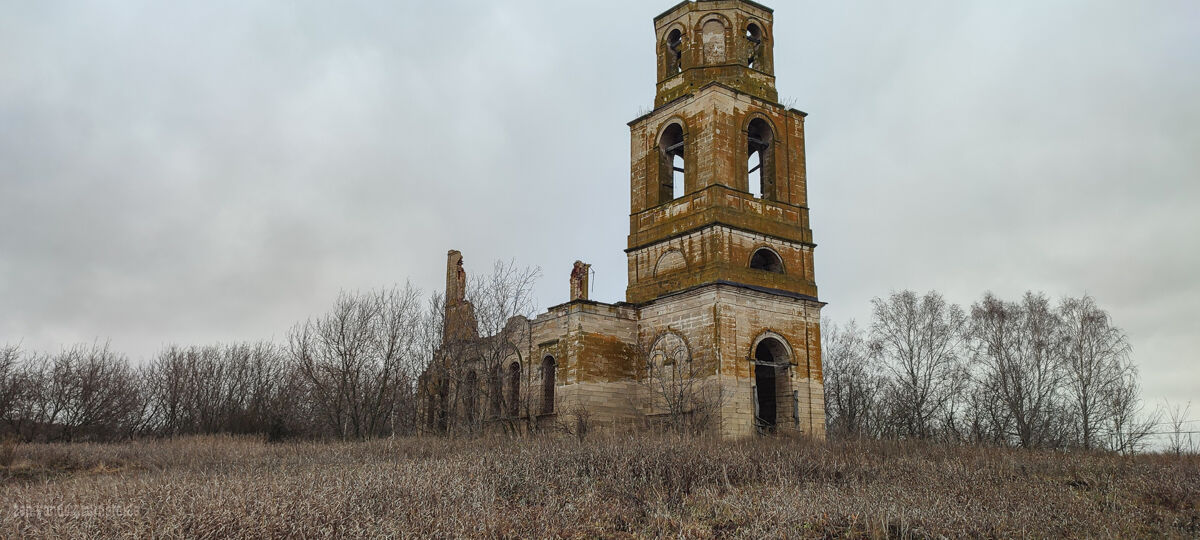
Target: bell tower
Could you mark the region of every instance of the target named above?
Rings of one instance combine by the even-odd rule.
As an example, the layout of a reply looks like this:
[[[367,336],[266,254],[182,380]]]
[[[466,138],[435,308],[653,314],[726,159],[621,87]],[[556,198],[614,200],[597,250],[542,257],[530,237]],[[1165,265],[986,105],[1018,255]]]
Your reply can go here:
[[[628,302],[638,303],[707,283],[731,282],[817,299],[813,270],[813,245],[807,204],[804,135],[805,113],[779,105],[774,73],[773,10],[748,0],[698,0],[681,3],[656,18],[658,80],[654,111],[631,122],[631,218],[627,250],[629,266]]]
[[[824,409],[820,349],[820,302],[817,297],[806,185],[804,129],[805,113],[779,104],[775,81],[773,10],[749,0],[686,0],[655,18],[657,74],[655,110],[631,122],[631,192],[627,301],[639,310],[639,339],[648,343],[674,343],[672,350],[685,351],[694,376],[702,376],[712,388],[719,388],[721,431],[730,436],[791,430],[817,437],[824,436]]]

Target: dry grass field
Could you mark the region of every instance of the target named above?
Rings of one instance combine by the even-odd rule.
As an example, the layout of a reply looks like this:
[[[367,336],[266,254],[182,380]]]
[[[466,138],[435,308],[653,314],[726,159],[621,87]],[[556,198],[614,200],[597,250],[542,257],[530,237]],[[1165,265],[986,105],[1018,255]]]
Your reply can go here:
[[[1200,457],[1125,456],[955,447],[913,443],[878,442],[817,444],[780,438],[730,442],[666,436],[597,435],[582,442],[567,438],[453,440],[413,438],[352,443],[304,442],[269,444],[253,438],[203,437],[119,444],[30,444],[0,450],[0,529],[6,537],[424,537],[938,537],[1200,537]]]

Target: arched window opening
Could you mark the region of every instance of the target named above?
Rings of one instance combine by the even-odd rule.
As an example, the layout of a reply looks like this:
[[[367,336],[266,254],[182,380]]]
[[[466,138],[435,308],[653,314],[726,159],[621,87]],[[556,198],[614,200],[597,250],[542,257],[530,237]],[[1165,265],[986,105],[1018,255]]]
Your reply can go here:
[[[509,367],[509,416],[514,417],[520,415],[519,398],[521,369],[519,363],[513,362]]]
[[[463,381],[464,391],[463,403],[464,413],[464,417],[467,423],[473,423],[476,418],[478,389],[478,382],[476,373],[471,371],[466,374]]]
[[[770,200],[775,200],[775,176],[773,141],[773,133],[768,123],[759,117],[750,122],[747,131],[747,185],[751,192],[759,197]]]
[[[554,413],[556,368],[556,363],[554,357],[546,356],[542,363],[543,392],[542,409],[543,414]]]
[[[750,268],[769,272],[782,274],[785,273],[782,261],[778,255],[772,250],[764,247],[757,250],[753,253],[750,262]]]
[[[682,68],[682,45],[683,33],[678,29],[674,29],[668,34],[666,42],[667,48],[666,54],[667,66],[667,75],[670,76],[681,72]]]
[[[673,123],[664,130],[659,142],[660,160],[660,180],[658,204],[663,204],[683,195],[685,191],[686,168],[685,153],[685,139],[682,126],[678,123]]]
[[[780,393],[780,387],[785,378],[780,376],[789,361],[786,347],[777,339],[769,337],[760,341],[754,352],[755,366],[755,416],[756,424],[760,432],[773,432],[777,426],[778,412],[778,402],[777,397]],[[785,387],[782,395],[787,395]]]
[[[755,68],[759,58],[762,41],[762,32],[759,26],[755,23],[751,23],[746,27],[745,39],[749,42],[747,64],[751,68]]]

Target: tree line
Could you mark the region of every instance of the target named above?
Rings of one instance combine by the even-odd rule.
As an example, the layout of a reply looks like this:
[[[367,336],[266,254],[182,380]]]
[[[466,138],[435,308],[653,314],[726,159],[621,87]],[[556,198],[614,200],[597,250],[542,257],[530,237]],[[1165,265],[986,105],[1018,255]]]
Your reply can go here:
[[[441,307],[436,296],[425,303],[418,289],[410,286],[341,294],[329,311],[296,324],[281,343],[263,342],[196,346],[168,345],[142,365],[135,365],[106,343],[76,345],[55,353],[31,352],[14,345],[0,347],[0,431],[27,441],[109,440],[130,437],[220,433],[263,434],[271,438],[306,437],[364,438],[411,432],[416,426],[415,381],[437,347],[438,332],[431,331]]]
[[[823,323],[823,358],[828,433],[832,436],[915,438],[1025,447],[1103,449],[1128,453],[1142,448],[1157,422],[1154,416],[1143,414],[1138,374],[1126,336],[1090,295],[1053,301],[1043,293],[1027,292],[1020,299],[1006,300],[987,292],[967,309],[948,302],[935,290],[922,295],[903,290],[873,301],[870,325]]]
[[[472,379],[461,363],[445,361],[462,343],[444,342],[443,298],[439,293],[425,298],[413,285],[341,294],[328,311],[295,324],[282,341],[193,346],[169,345],[139,366],[104,343],[76,345],[55,353],[30,352],[13,345],[0,347],[0,432],[28,441],[105,440],[130,437],[220,433],[261,434],[269,438],[314,437],[357,439],[419,432],[424,429],[477,428],[489,417],[514,423],[547,411],[537,385],[548,377],[535,366],[509,376],[505,362],[529,332],[511,327],[533,311],[530,291],[540,272],[498,262],[491,274],[472,281],[468,294],[477,308],[479,333],[506,338],[481,341],[471,348],[484,375],[434,405],[419,393],[422,374],[458,384]],[[987,294],[966,309],[948,302],[939,294],[904,291],[873,300],[870,325],[823,323],[822,347],[828,434],[834,437],[914,438],[1029,447],[1102,449],[1130,452],[1141,448],[1157,419],[1143,413],[1138,374],[1125,335],[1090,296],[1052,301],[1043,293],[1029,293],[1014,301]],[[669,385],[648,388],[668,409],[682,385],[675,361]],[[519,375],[524,391],[505,389]]]

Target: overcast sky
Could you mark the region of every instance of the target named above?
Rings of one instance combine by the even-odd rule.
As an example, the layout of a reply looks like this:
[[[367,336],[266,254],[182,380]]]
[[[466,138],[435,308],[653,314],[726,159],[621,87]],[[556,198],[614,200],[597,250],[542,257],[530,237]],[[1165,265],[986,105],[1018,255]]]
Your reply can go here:
[[[461,249],[468,272],[484,272],[498,258],[541,267],[540,307],[566,301],[571,263],[578,258],[594,264],[594,299],[624,300],[628,211],[629,122],[653,103],[655,65],[652,19],[672,1],[145,2],[0,1],[0,340],[40,351],[101,338],[140,362],[166,344],[281,338],[294,322],[328,307],[338,292],[412,281],[429,292],[442,285],[446,249]],[[1200,400],[1200,2],[1194,0],[995,2],[776,2],[775,59],[781,100],[806,112],[810,195],[819,289],[828,317],[867,321],[870,299],[898,289],[937,290],[966,307],[988,290],[1013,299],[1028,288],[1058,296],[1091,293],[1128,333],[1149,402]]]

